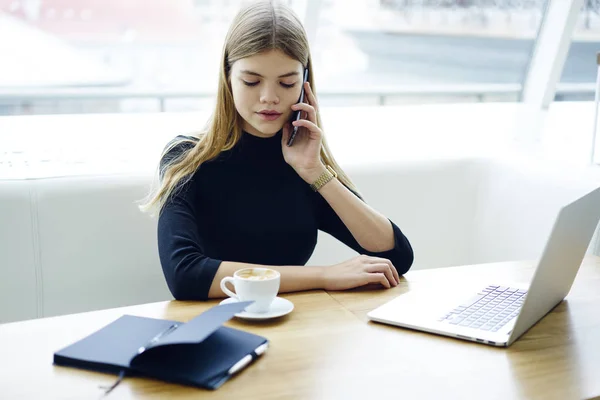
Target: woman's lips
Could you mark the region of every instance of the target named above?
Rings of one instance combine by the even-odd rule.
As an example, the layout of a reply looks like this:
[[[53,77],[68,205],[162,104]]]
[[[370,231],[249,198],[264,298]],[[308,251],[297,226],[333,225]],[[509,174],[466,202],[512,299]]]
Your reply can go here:
[[[258,114],[260,118],[266,121],[272,121],[276,120],[282,115],[281,113],[267,112],[259,112],[256,114]]]

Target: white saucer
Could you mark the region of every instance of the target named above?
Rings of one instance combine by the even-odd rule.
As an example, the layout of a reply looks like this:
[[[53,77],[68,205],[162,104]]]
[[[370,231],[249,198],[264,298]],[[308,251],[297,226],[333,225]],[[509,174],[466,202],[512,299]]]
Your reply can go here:
[[[270,310],[264,313],[254,313],[245,311],[235,314],[236,317],[247,319],[257,320],[261,320],[275,318],[283,316],[291,312],[295,308],[292,302],[286,299],[280,297],[276,297],[272,302]],[[238,300],[230,297],[220,302],[220,304],[227,304],[237,302]]]

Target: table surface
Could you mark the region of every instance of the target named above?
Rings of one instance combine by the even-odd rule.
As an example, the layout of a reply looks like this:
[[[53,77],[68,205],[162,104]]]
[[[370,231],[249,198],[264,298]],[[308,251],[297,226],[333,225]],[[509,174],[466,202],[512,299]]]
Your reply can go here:
[[[475,282],[492,282],[496,279],[527,282],[533,274],[533,262],[510,262],[416,271],[407,273],[399,286],[390,290],[365,288],[343,292],[313,291],[282,295],[294,303],[295,309],[291,314],[275,320],[251,322],[234,318],[225,325],[265,336],[270,342],[270,349],[258,360],[215,391],[165,383],[157,380],[127,377],[107,398],[121,399],[146,398],[178,398],[236,399],[247,398],[274,399],[429,398],[442,399],[574,399],[600,397],[600,257],[587,257],[567,298],[509,348],[500,348],[369,322],[366,315],[370,310],[410,290],[445,283],[457,288],[471,286]],[[0,391],[2,398],[35,399],[97,399],[103,394],[100,386],[113,384],[117,376],[52,365],[53,353],[93,332],[124,314],[187,321],[218,303],[170,301],[5,324],[0,325]]]

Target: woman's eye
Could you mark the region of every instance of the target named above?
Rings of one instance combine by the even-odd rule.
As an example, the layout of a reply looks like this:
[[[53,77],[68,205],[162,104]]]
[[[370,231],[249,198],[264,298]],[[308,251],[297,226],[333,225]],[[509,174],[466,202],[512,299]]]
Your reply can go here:
[[[295,86],[297,84],[295,83],[291,84],[287,84],[282,82],[280,83],[281,85],[282,86],[286,88],[291,88]]]
[[[250,87],[258,85],[259,81],[253,82],[248,82],[244,80],[243,79],[243,83],[247,86],[251,86]]]

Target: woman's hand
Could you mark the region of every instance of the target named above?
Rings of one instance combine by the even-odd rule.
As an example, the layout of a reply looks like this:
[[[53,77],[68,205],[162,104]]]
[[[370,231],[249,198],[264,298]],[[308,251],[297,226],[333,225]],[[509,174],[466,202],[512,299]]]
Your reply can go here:
[[[361,255],[342,263],[328,267],[323,267],[324,290],[343,290],[355,288],[369,284],[378,283],[387,288],[396,287],[399,283],[399,276],[396,269],[389,260],[371,256]]]
[[[306,103],[298,103],[291,106],[293,111],[301,110],[301,118],[297,121],[293,121],[292,124],[286,123],[283,128],[282,143],[282,150],[285,161],[297,172],[300,177],[311,185],[326,169],[321,161],[320,154],[322,139],[322,131],[317,123],[317,119],[318,107],[316,99],[310,87],[310,83],[306,82],[304,87]],[[286,146],[293,126],[298,126],[298,131],[292,146]]]

